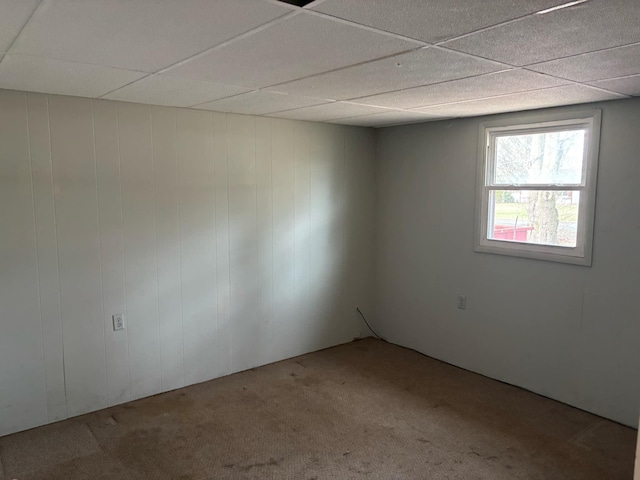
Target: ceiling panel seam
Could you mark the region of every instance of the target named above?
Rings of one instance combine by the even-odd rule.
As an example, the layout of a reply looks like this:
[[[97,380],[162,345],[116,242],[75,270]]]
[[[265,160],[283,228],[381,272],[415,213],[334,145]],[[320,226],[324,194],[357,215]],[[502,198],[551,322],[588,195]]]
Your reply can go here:
[[[107,93],[98,98],[102,98],[130,85],[154,75],[158,75],[171,69],[181,65],[206,54],[216,49],[221,48],[241,39],[245,38],[263,30],[273,25],[298,15],[298,11],[292,11],[258,26],[245,32],[206,49],[191,56],[187,57],[161,69],[119,87]],[[217,82],[209,82],[213,84]]]
[[[238,93],[224,97],[217,98],[203,102],[200,102],[196,104],[190,105],[183,108],[195,108],[212,102],[216,102],[220,100],[228,100],[228,99],[257,92],[259,90],[249,90],[251,91]]]
[[[528,67],[532,67],[541,64],[563,59],[568,59],[585,55],[592,53],[603,52],[628,46],[640,45],[640,42],[633,42],[633,43],[600,49],[588,52],[560,57],[522,66],[513,65],[505,62],[498,61],[489,57],[485,57],[478,55],[467,53],[466,55],[479,60],[489,61],[506,66],[508,69],[496,72],[491,72],[487,74],[476,75],[430,84],[387,92],[382,92],[375,95],[390,93],[394,93],[405,90],[444,83],[452,81],[461,80],[478,76],[490,75],[503,72],[509,69],[516,70],[525,70],[534,73],[547,76],[577,85],[586,86],[593,88],[597,88],[587,83],[574,80],[547,73],[529,69]],[[466,53],[443,46],[438,44],[431,47],[441,49],[456,53]],[[618,92],[612,92],[599,88],[610,93],[620,93]],[[365,98],[374,95],[368,95],[360,98]]]
[[[526,14],[521,16],[492,25],[488,26],[469,32],[444,40],[443,40],[434,44],[440,46],[444,44],[466,38],[474,35],[505,26],[522,21],[523,20],[534,16],[538,14],[535,11],[534,13]]]
[[[20,29],[7,48],[5,54],[8,54],[13,46],[24,30],[27,25],[31,20],[37,11],[41,6],[44,0],[40,0],[29,16]],[[4,60],[4,56],[0,60],[0,64]]]
[[[133,81],[127,83],[123,85],[104,94],[96,98],[103,98],[119,90],[129,86],[135,83],[148,78],[155,74],[151,73]]]
[[[418,51],[424,49],[432,48],[429,46],[419,46],[419,47],[398,52],[368,60],[329,70],[324,71],[309,75],[288,80],[270,85],[265,86],[259,89],[260,90],[270,89],[291,83],[309,79],[316,77],[341,71],[375,62]]]
[[[336,103],[343,103],[369,107],[376,108],[383,110],[387,110],[391,112],[406,111],[393,108],[367,105],[346,101],[330,100],[323,104],[303,107],[299,107],[272,112],[269,112],[269,115],[271,115],[299,110],[316,107],[323,106]],[[343,118],[352,118],[350,117],[336,117],[329,120],[335,120]],[[373,114],[385,113],[387,112],[377,112]],[[369,113],[364,115],[370,115]]]
[[[583,81],[573,80],[565,78],[552,74],[539,72],[534,70],[530,70],[527,65],[527,67],[523,67],[523,69],[533,73],[537,73],[568,82],[568,84],[571,84],[598,90],[608,93],[619,95],[623,97],[630,97],[627,95],[621,94],[621,93],[605,89],[601,87],[597,87],[590,84],[591,81]],[[609,80],[613,78],[598,79],[597,81],[604,80]]]
[[[601,79],[594,80],[590,80],[584,83],[587,85],[593,87],[592,83],[597,82],[626,79],[640,76],[640,73],[633,73],[631,74],[623,75],[619,76]],[[615,92],[613,93],[617,93],[619,92]]]
[[[439,44],[432,47],[440,49],[450,52],[458,54],[464,54],[472,58],[479,60],[487,61],[496,63],[502,65],[506,66],[509,68],[516,69],[523,68],[522,66],[511,64],[507,62],[500,61],[492,58],[466,52],[461,51],[448,47]]]
[[[357,28],[389,37],[414,43],[423,46],[431,46],[431,43],[408,36],[384,30],[359,23],[354,21],[331,15],[326,13],[313,10],[303,9],[302,11],[313,16],[327,19],[334,22],[349,25]]]
[[[575,54],[568,55],[561,57],[556,57],[552,59],[533,63],[525,65],[524,67],[532,67],[547,63],[551,63],[559,60],[563,60],[580,57],[596,53],[604,52],[618,49],[627,47],[640,46],[640,42],[632,42],[611,47],[607,47],[603,48]]]
[[[474,78],[479,77],[486,77],[507,72],[521,70],[525,69],[521,67],[513,67],[511,66],[503,70],[492,72],[466,76],[466,77],[455,78],[422,85],[415,86],[372,94],[351,98],[344,100],[350,102],[357,103],[357,100],[360,100],[376,96],[401,92],[428,87]],[[419,109],[423,107],[415,107]]]
[[[479,101],[497,99],[517,95],[556,89],[566,87],[572,85],[568,83],[569,84],[527,90],[514,92],[510,93],[470,99],[460,101],[440,103],[438,104],[426,105],[419,107],[413,107],[407,111],[415,113],[416,110],[434,108],[444,106],[465,104]],[[629,96],[615,92],[608,91],[603,89],[598,89],[599,90],[614,94],[620,97],[620,99],[625,98],[631,98]],[[598,88],[588,85],[581,85],[579,86],[587,87],[591,89],[596,89]]]
[[[206,55],[211,52],[225,47],[238,41],[249,37],[274,25],[299,15],[303,12],[293,11],[283,15],[252,29],[245,32],[206,49],[191,56],[185,58],[181,60],[154,72],[154,74],[162,74],[174,68],[182,65],[190,61]]]
[[[68,63],[106,68],[114,70],[118,70],[145,74],[146,76],[153,75],[148,72],[139,70],[116,67],[111,66],[107,65],[82,61],[60,58],[52,56],[46,56],[27,53],[15,53],[5,52],[5,54],[9,56],[22,57],[29,57],[53,60],[61,62]]]
[[[431,121],[437,121],[450,119],[453,117],[441,116],[431,116],[433,117],[417,118],[414,120],[401,121],[397,122],[386,123],[378,125],[374,125],[364,126],[364,128],[378,128],[389,127],[399,125],[405,125],[417,123],[422,123],[426,120]],[[374,117],[381,114],[377,113],[372,113],[374,114],[369,114],[353,116],[331,120],[328,122],[333,122],[351,120],[356,120],[361,119],[365,120],[369,117]],[[401,112],[416,113],[414,112],[410,112],[403,110]]]
[[[503,66],[510,68],[518,68],[520,67],[505,62],[490,58],[486,57],[482,57],[474,54],[457,50],[447,47],[439,45],[434,45],[429,48],[443,51],[470,58],[477,60],[480,60],[498,65]]]

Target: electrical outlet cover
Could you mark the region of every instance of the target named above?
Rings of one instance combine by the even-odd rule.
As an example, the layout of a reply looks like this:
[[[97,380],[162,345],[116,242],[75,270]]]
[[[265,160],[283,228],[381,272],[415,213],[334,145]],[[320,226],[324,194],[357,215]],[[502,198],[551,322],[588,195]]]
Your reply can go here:
[[[115,314],[112,316],[113,326],[113,330],[116,331],[123,330],[125,327],[124,318],[124,314],[120,313],[119,314]]]
[[[460,295],[458,298],[458,308],[461,309],[466,309],[466,305],[467,301],[466,296],[464,296]]]

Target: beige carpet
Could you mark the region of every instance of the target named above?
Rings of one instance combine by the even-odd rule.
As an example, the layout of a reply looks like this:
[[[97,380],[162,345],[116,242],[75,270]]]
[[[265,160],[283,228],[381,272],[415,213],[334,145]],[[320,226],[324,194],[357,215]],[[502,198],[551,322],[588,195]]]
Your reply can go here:
[[[408,350],[373,339],[368,339],[267,366],[0,439],[0,459],[5,479],[128,479],[400,479],[561,479],[600,480],[633,479],[636,431],[530,393],[442,363]]]

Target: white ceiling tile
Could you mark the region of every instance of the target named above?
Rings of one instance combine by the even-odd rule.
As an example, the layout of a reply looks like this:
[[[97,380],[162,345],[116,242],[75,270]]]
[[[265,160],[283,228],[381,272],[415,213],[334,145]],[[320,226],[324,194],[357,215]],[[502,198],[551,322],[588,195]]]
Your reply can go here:
[[[2,0],[0,3],[0,52],[6,52],[30,17],[40,2],[40,0]]]
[[[106,99],[167,106],[187,107],[222,98],[247,92],[246,88],[235,86],[218,84],[204,81],[162,76],[158,75],[153,75],[121,88],[105,96]]]
[[[329,20],[303,12],[291,18],[273,25],[252,35],[206,53],[163,73],[169,75],[180,76],[256,88],[260,88],[404,51],[415,48],[416,44],[397,39],[342,23]]]
[[[312,9],[338,17],[383,30],[434,43],[545,9],[566,2],[566,0],[445,0],[366,0],[366,7],[362,0],[327,0]]]
[[[434,83],[492,72],[505,69],[501,65],[473,57],[442,49],[431,47],[402,54],[344,69],[276,86],[270,89],[288,93],[343,100]]]
[[[270,116],[297,120],[320,121],[328,121],[357,116],[384,112],[388,110],[369,106],[343,102],[335,102],[326,104],[271,114]]]
[[[610,78],[614,78],[636,74],[640,74],[640,44],[614,48],[551,61],[528,67],[529,69],[577,81],[586,82]]]
[[[371,125],[398,117],[413,121],[405,110],[456,104],[465,111],[486,112],[487,97],[500,97],[490,101],[494,109],[534,108],[610,98],[607,91],[637,96],[640,70],[640,0],[591,0],[579,5],[539,15],[529,14],[567,2],[563,0],[357,0],[324,0],[301,9],[269,0],[42,0],[0,0],[0,87],[14,89],[114,99],[153,104],[183,106],[240,113],[269,115],[320,121],[332,121],[367,116]],[[447,38],[443,47],[421,48],[423,41],[434,42]],[[589,83],[592,87],[569,86],[565,89],[554,88],[573,82]],[[498,61],[527,67],[508,71]],[[506,25],[490,26],[511,19]],[[402,40],[399,35],[420,40]],[[158,75],[144,75],[161,70]]]
[[[11,53],[23,53],[149,72],[154,72],[245,32],[291,11],[288,7],[252,0],[134,0],[130,1],[98,0],[45,0],[13,46]]]
[[[640,75],[627,76],[627,77],[604,80],[590,83],[591,85],[627,95],[636,96],[640,96]]]
[[[468,100],[492,96],[551,87],[562,85],[570,82],[525,70],[517,69],[442,83],[358,99],[359,103],[390,108],[407,109],[424,106]]]
[[[215,111],[255,115],[259,115],[317,105],[327,103],[327,100],[315,98],[289,95],[280,93],[263,91],[256,91],[211,102],[196,106],[195,108]]]
[[[37,57],[18,55],[6,55],[0,66],[0,88],[22,90],[65,95],[70,95],[86,97],[98,97],[129,83],[143,76],[143,73],[107,67]]]
[[[518,21],[445,43],[447,47],[514,65],[522,66],[577,54],[634,43],[640,41],[640,0],[590,0],[585,3],[540,15],[533,15]]]
[[[609,100],[623,97],[588,87],[579,85],[567,85],[565,86],[557,87],[529,92],[525,92],[496,97],[442,105],[418,109],[417,111],[430,114],[453,117],[462,116],[475,116],[540,108]]]
[[[350,125],[370,127],[379,127],[420,122],[439,120],[444,119],[441,117],[417,112],[393,111],[362,116],[352,117],[336,120],[331,122],[346,125]]]

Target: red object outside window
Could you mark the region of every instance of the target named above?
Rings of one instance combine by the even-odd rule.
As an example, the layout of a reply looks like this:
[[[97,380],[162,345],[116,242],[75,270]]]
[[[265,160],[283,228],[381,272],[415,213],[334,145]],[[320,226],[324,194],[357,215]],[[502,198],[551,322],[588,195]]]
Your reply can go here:
[[[507,240],[525,242],[527,242],[528,232],[533,230],[535,228],[532,226],[520,226],[516,227],[508,225],[495,225],[492,238],[498,240]]]

